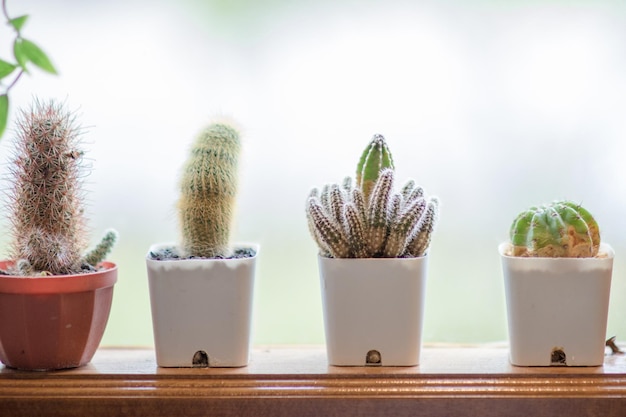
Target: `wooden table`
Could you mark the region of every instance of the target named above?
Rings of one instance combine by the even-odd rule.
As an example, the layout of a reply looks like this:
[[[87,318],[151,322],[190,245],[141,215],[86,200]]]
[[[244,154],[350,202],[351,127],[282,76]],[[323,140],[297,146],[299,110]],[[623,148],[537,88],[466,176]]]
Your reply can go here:
[[[434,416],[599,416],[603,417],[626,416],[626,355],[606,355],[604,366],[584,368],[523,368],[510,366],[505,346],[458,347],[430,346],[423,349],[421,366],[404,368],[364,367],[332,367],[327,365],[323,347],[288,347],[254,348],[249,367],[232,369],[202,368],[157,368],[152,349],[100,349],[90,365],[78,369],[53,372],[23,372],[0,367],[0,416],[173,416]]]

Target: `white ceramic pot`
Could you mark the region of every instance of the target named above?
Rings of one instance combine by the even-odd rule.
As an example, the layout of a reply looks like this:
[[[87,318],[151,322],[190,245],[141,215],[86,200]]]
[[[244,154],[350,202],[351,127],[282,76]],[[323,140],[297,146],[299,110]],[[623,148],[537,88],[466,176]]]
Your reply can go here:
[[[150,256],[146,258],[148,274],[155,347],[157,364],[162,367],[189,367],[198,366],[221,367],[239,367],[248,365],[251,334],[252,308],[255,266],[259,249],[258,245],[241,245],[255,249],[257,254],[251,258],[228,259],[153,260]],[[154,252],[160,247],[173,245],[153,245],[149,251]]]
[[[598,366],[603,364],[604,358],[607,320],[614,251],[609,245],[601,244],[599,258],[542,258],[514,257],[505,255],[509,243],[503,243],[499,247],[504,275],[510,346],[510,360],[513,365],[524,366],[545,366],[556,365],[579,366]]]
[[[427,263],[427,257],[413,258],[337,259],[318,256],[328,361],[330,365],[349,366],[381,365],[386,366],[411,366],[418,365],[420,360]]]

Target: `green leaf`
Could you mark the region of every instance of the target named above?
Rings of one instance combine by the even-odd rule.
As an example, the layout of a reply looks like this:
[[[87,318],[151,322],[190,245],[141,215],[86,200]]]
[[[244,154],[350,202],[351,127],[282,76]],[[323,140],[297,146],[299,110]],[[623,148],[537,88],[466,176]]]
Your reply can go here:
[[[0,138],[1,138],[6,128],[8,119],[8,115],[9,103],[8,96],[9,95],[5,94],[4,95],[0,95]]]
[[[28,15],[24,15],[9,20],[9,24],[13,26],[18,33],[20,32],[23,26],[27,20],[28,19]]]
[[[7,76],[13,72],[17,66],[14,64],[4,61],[0,59],[0,79],[1,79]]]
[[[57,74],[57,71],[47,56],[37,45],[30,41],[22,38],[14,43],[20,47],[18,47],[22,60],[25,58],[41,69],[52,74]],[[22,67],[24,66],[20,60],[20,56],[16,55],[16,58]]]
[[[14,41],[13,50],[14,56],[19,66],[26,72],[28,72],[26,66],[29,59],[24,50],[23,43],[23,39],[19,38]]]

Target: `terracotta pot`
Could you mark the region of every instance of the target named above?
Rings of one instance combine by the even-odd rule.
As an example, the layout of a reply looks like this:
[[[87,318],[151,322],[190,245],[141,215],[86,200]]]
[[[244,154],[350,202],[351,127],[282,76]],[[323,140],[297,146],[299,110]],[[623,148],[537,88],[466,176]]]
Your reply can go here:
[[[255,268],[259,247],[251,244],[239,246],[252,248],[257,252],[254,257],[234,259],[203,259],[153,260],[149,255],[146,260],[147,265],[157,365],[161,367],[240,367],[248,365],[251,336],[252,308]],[[160,247],[172,245],[152,245],[149,251],[154,252]]]
[[[610,245],[602,244],[600,248],[601,256],[593,258],[549,258],[515,257],[505,255],[508,243],[503,243],[499,247],[502,263],[505,287],[510,348],[510,363],[520,366],[601,366],[604,360],[608,310],[614,253]]]
[[[420,360],[427,266],[427,257],[403,258],[335,259],[318,256],[319,263],[326,342],[328,361],[330,365],[349,366],[381,365],[386,366],[411,366],[418,365]]]
[[[84,365],[90,361],[98,348],[107,323],[112,302],[113,286],[117,280],[117,267],[114,263],[102,262],[102,270],[92,273],[46,277],[36,277],[0,276],[0,361],[9,367],[27,370],[48,370],[72,368]],[[11,262],[0,262],[0,269],[7,269]]]

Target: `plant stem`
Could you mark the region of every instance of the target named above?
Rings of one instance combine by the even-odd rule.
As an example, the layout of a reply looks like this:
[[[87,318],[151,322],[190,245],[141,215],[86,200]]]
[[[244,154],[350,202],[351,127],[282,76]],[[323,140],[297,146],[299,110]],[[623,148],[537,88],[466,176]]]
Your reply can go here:
[[[4,89],[4,94],[8,94],[11,89],[16,85],[18,81],[24,73],[24,69],[22,68],[17,75],[9,85]],[[11,26],[10,22],[11,18],[9,16],[7,6],[7,0],[2,0],[2,12],[5,18],[8,25]],[[21,36],[18,30],[14,26],[13,28],[16,33],[16,40],[20,38]]]
[[[22,68],[14,79],[5,89],[5,93],[7,93],[16,85],[18,80],[20,79],[24,72],[24,71]]]
[[[2,0],[2,7],[3,13],[7,21],[7,23],[10,19],[8,15],[8,13],[6,5],[6,0]]]

